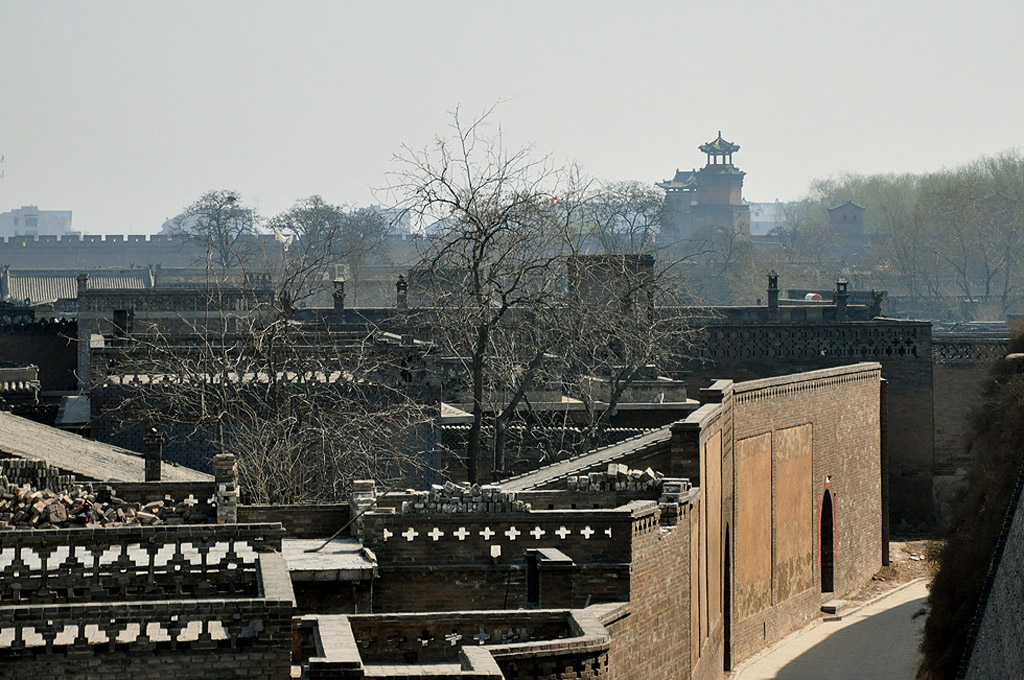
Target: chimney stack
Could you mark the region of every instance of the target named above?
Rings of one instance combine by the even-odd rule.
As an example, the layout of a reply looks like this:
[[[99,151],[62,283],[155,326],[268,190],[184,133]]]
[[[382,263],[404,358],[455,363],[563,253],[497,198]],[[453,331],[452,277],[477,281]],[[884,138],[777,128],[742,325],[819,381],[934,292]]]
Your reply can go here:
[[[844,322],[848,320],[848,311],[847,307],[848,299],[848,283],[845,279],[841,278],[836,281],[835,301],[836,309],[836,320],[840,322]]]
[[[396,285],[397,301],[397,308],[403,310],[408,308],[408,283],[403,275],[399,275]]]
[[[143,440],[144,448],[144,478],[146,482],[157,482],[161,480],[162,447],[163,437],[161,433],[155,428],[151,428]]]
[[[779,300],[778,273],[773,270],[767,274],[768,280],[767,296],[768,304],[768,316],[769,320],[777,320],[778,316]]]
[[[344,312],[345,292],[344,288],[345,280],[340,278],[333,281],[333,307],[334,311],[340,313]]]

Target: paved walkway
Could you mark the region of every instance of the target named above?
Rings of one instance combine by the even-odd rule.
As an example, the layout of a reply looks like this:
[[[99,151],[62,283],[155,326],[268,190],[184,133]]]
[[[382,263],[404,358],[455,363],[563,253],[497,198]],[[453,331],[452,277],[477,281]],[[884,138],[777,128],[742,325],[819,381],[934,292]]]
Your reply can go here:
[[[766,654],[744,664],[732,676],[733,680],[854,680],[913,680],[920,658],[918,647],[925,617],[911,618],[925,605],[928,584],[920,582],[884,598],[836,622],[823,622],[810,626],[780,642]]]

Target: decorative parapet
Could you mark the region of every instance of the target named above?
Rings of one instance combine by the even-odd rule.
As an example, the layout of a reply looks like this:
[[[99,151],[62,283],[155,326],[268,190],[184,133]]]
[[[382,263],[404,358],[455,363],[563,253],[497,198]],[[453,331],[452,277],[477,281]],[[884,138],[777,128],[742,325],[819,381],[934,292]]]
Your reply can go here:
[[[213,525],[19,530],[0,533],[0,604],[32,604],[91,601],[151,600],[177,596],[258,595],[257,560],[259,554],[280,550],[283,530],[279,524]]]
[[[930,322],[880,320],[861,322],[808,321],[775,324],[743,323],[708,324],[697,339],[696,355],[706,362],[767,361],[775,358],[791,361],[799,358],[818,360],[846,359],[851,360],[929,359],[932,340]]]
[[[988,365],[1000,360],[1007,354],[1009,342],[1007,338],[978,338],[946,336],[935,336],[932,340],[932,361],[933,365],[951,366],[955,365],[968,366]]]
[[[295,602],[286,564],[278,552],[283,531],[279,525],[252,525],[20,531],[0,533],[0,628],[8,633],[0,638],[0,667],[21,668],[20,676],[28,679],[67,676],[109,679],[150,676],[156,654],[164,658],[167,677],[205,677],[285,680],[290,677],[291,618]]]
[[[403,565],[479,564],[494,565],[519,564],[523,551],[533,548],[556,548],[573,555],[586,555],[587,559],[612,563],[628,562],[630,543],[624,537],[647,532],[658,525],[659,509],[656,500],[636,500],[614,509],[560,510],[534,510],[521,513],[471,513],[397,514],[380,511],[365,514],[363,545],[374,553],[380,566]]]

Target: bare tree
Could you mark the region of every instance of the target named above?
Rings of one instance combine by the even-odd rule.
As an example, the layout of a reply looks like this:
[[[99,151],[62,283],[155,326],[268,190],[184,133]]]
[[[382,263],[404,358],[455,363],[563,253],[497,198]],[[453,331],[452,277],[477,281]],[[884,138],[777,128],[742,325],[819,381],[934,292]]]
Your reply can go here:
[[[563,225],[569,212],[562,206],[573,206],[575,187],[545,159],[533,160],[528,149],[508,150],[500,137],[489,138],[482,134],[487,114],[466,125],[455,111],[450,138],[439,137],[424,150],[405,149],[392,188],[404,197],[403,207],[424,222],[443,225],[443,232],[430,241],[418,280],[430,290],[437,315],[438,336],[445,348],[464,361],[469,378],[472,421],[466,452],[469,478],[476,482],[482,450],[481,441],[485,409],[485,392],[493,382],[494,338],[550,303],[557,283],[556,264],[561,255]],[[516,360],[529,355],[527,368],[539,364],[540,348],[516,348]],[[525,391],[532,371],[528,371],[513,394],[513,401]]]
[[[207,252],[207,265],[223,270],[241,265],[248,259],[252,245],[252,238],[256,233],[255,225],[256,217],[253,210],[242,202],[240,194],[229,190],[214,190],[206,193],[188,207],[173,220],[172,232],[193,241]]]
[[[655,341],[642,351],[634,344],[640,338],[670,341],[661,331],[669,315],[655,312],[656,288],[664,280],[648,272],[638,278],[620,271],[602,271],[600,275],[618,279],[612,301],[598,293],[599,303],[587,298],[597,289],[570,283],[569,266],[596,240],[608,248],[630,247],[633,257],[648,257],[657,233],[660,198],[634,184],[593,191],[575,167],[555,169],[546,157],[535,161],[527,148],[508,150],[499,134],[489,137],[484,130],[489,112],[467,124],[454,113],[451,133],[422,150],[405,149],[392,188],[404,199],[403,206],[434,229],[420,270],[410,284],[424,289],[431,303],[437,339],[444,350],[465,364],[472,420],[464,453],[470,480],[477,481],[490,469],[500,474],[505,468],[506,433],[509,422],[532,406],[530,395],[551,381],[577,389],[591,370],[611,377],[613,403],[643,367],[656,359]],[[491,461],[486,461],[485,429],[492,430]],[[592,418],[595,429],[607,424],[607,414]],[[595,271],[588,267],[575,270],[586,278]]]
[[[312,196],[296,203],[291,209],[271,219],[268,225],[279,241],[288,244],[280,256],[273,252],[264,253],[265,267],[272,271],[278,293],[277,302],[280,313],[289,317],[295,309],[329,288],[337,265],[347,265],[354,275],[358,276],[358,270],[366,256],[372,252],[379,252],[389,232],[389,225],[379,212],[369,209],[354,210],[328,203],[319,196]]]
[[[378,247],[386,232],[372,214],[342,209],[314,195],[269,221],[278,238],[261,240],[268,248],[253,248],[251,213],[231,192],[208,192],[184,213],[197,219],[181,221],[196,239],[206,239],[214,272],[189,295],[190,315],[159,314],[139,323],[130,337],[120,338],[111,353],[107,388],[121,399],[105,417],[136,425],[156,426],[214,452],[236,453],[249,499],[259,502],[338,501],[350,479],[369,476],[387,484],[417,473],[427,462],[420,452],[431,445],[426,437],[435,414],[408,394],[396,376],[409,363],[408,348],[395,348],[374,330],[338,332],[321,316],[298,317],[297,305],[327,285],[334,265]]]

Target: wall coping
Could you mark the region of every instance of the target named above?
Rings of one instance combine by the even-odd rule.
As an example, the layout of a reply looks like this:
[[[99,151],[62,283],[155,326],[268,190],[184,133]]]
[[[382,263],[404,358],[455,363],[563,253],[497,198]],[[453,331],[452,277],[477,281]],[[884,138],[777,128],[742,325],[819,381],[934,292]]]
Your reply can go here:
[[[745,394],[769,388],[774,388],[805,383],[831,378],[876,373],[880,375],[882,365],[878,362],[859,362],[854,364],[766,378],[734,383],[733,390],[736,395]]]

